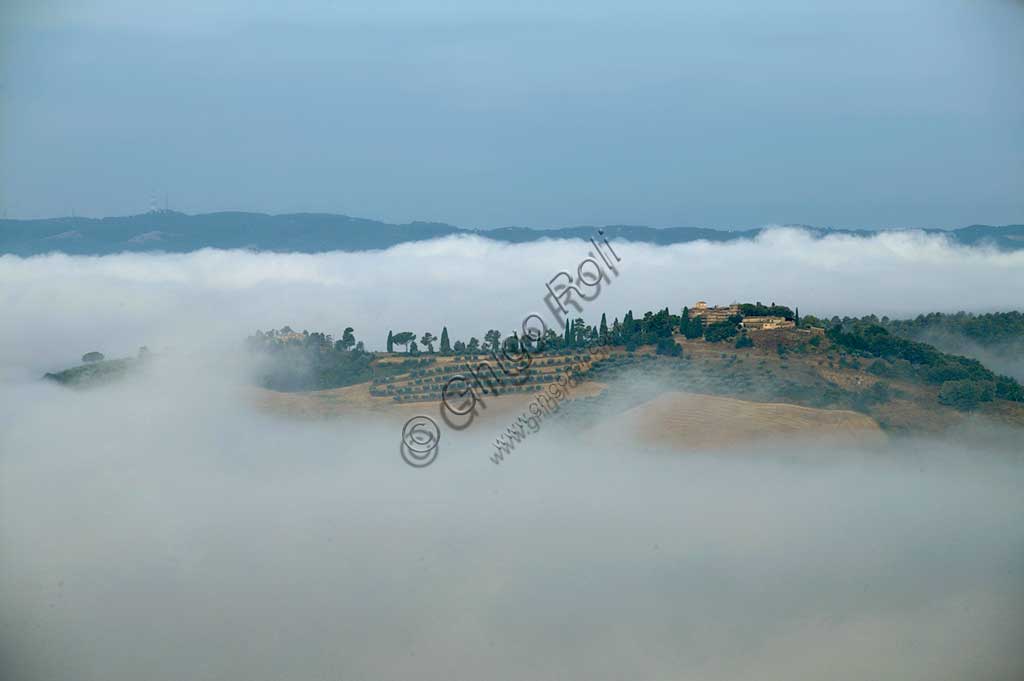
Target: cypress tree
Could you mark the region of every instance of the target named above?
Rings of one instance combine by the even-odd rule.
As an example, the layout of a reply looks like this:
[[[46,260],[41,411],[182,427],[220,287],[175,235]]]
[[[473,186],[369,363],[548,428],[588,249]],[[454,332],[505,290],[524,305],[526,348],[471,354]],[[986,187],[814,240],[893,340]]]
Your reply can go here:
[[[799,308],[797,307],[795,310],[795,325],[798,329],[800,325],[800,323]]]
[[[393,334],[391,330],[389,330],[388,334],[386,347],[388,352],[390,353],[394,352],[393,345]]]
[[[599,335],[601,339],[606,339],[608,335],[608,328],[605,313],[602,313],[599,328]]]
[[[450,354],[451,350],[450,342],[449,337],[446,326],[443,327],[440,339],[440,352],[443,354]]]
[[[570,344],[571,335],[571,331],[570,322],[568,318],[566,320],[564,333],[563,340],[564,345],[567,346]]]

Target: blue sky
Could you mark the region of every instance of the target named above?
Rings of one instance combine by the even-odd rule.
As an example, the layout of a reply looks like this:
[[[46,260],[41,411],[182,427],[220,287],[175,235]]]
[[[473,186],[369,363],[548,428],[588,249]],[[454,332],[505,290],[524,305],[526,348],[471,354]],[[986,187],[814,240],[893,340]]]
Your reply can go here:
[[[393,2],[299,3],[182,0],[178,2],[12,0],[0,8],[0,209],[12,217],[127,214],[147,210],[154,196],[180,210],[330,211],[394,221],[436,220],[474,227],[615,223],[728,227],[796,223],[849,227],[930,226],[1024,221],[1024,3],[1008,0],[910,0],[903,2],[573,2]]]

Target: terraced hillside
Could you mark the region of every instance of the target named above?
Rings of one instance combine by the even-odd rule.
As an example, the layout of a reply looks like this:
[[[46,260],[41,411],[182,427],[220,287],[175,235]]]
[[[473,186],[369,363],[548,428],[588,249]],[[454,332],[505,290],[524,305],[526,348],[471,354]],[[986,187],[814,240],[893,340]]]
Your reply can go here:
[[[503,394],[530,393],[541,390],[547,385],[556,381],[559,375],[572,371],[585,374],[601,361],[601,356],[589,352],[553,351],[528,358],[513,357],[519,362],[509,361],[500,356],[472,355],[461,357],[448,357],[428,358],[424,365],[399,374],[377,377],[371,382],[370,393],[373,397],[389,398],[396,402],[420,402],[440,400],[445,385],[461,376],[467,383],[479,386],[489,393]],[[453,388],[463,389],[461,382]]]

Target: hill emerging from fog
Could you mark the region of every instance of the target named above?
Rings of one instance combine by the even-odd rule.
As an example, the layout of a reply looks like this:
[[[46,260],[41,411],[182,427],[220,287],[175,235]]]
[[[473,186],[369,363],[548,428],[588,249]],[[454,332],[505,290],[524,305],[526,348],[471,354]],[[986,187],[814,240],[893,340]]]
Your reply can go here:
[[[927,345],[891,336],[879,326],[856,322],[824,330],[816,327],[751,330],[729,339],[692,338],[674,331],[663,343],[551,348],[535,355],[522,374],[493,370],[497,357],[486,352],[448,353],[367,352],[357,349],[329,349],[330,340],[319,333],[253,336],[246,343],[261,367],[261,387],[251,393],[259,405],[275,413],[304,418],[325,419],[349,416],[408,417],[418,413],[439,413],[445,386],[462,374],[486,403],[478,418],[500,430],[526,411],[539,393],[550,392],[561,376],[575,374],[580,380],[551,418],[581,427],[605,443],[617,437],[657,445],[715,447],[779,437],[801,437],[833,442],[878,443],[888,434],[938,434],[973,421],[1014,428],[1024,427],[1024,392],[1012,378],[995,375],[975,360],[944,354]],[[84,387],[107,383],[145,368],[152,358],[147,352],[138,358],[93,363],[45,376],[64,385]]]
[[[510,227],[484,230],[463,228],[443,223],[421,222],[394,224],[343,215],[308,213],[274,215],[244,212],[223,212],[193,215],[167,210],[129,216],[101,218],[70,217],[28,220],[0,219],[0,253],[27,256],[52,252],[86,255],[100,255],[124,252],[188,252],[204,248],[237,249],[282,252],[364,251],[382,249],[400,244],[456,235],[476,235],[512,244],[547,239],[590,239],[596,227],[584,226],[549,229]],[[601,227],[609,238],[666,246],[700,240],[723,242],[757,237],[764,229],[722,230],[697,227],[654,228],[645,226],[614,225]],[[954,230],[926,229],[928,233],[945,234],[959,245],[989,245],[1004,251],[1024,249],[1024,225],[989,226],[975,225]],[[800,225],[814,235],[845,234],[866,237],[877,235],[880,230],[841,230]]]

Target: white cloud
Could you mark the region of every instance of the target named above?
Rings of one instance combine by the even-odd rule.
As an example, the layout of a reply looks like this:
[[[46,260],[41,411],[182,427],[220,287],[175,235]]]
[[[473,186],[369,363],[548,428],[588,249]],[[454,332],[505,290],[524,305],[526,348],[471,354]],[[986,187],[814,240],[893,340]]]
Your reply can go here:
[[[382,339],[387,326],[421,329],[446,321],[455,336],[514,326],[525,312],[539,308],[545,280],[586,255],[581,241],[510,246],[477,239],[447,239],[373,253],[300,255],[205,251],[183,255],[0,257],[0,356],[0,656],[10,677],[24,680],[409,678],[618,678],[787,679],[825,675],[838,679],[1019,678],[1022,476],[1020,462],[974,444],[898,442],[885,452],[802,452],[803,464],[768,451],[685,455],[582,446],[575,432],[547,426],[499,468],[489,463],[491,428],[445,435],[439,461],[424,471],[405,466],[398,455],[398,424],[361,418],[312,423],[281,420],[248,406],[234,350],[252,329],[285,324],[337,332],[350,323],[368,339]],[[594,304],[594,314],[707,300],[773,299],[819,313],[904,312],[1009,306],[1022,299],[1022,255],[953,248],[939,238],[910,235],[816,241],[799,232],[779,229],[752,243],[694,244],[663,248],[621,244],[621,274]],[[72,362],[88,349],[127,354],[140,345],[179,347],[136,378],[101,390],[76,392],[36,380],[41,370]]]
[[[287,422],[250,410],[217,371],[178,368],[104,390],[78,393],[42,384],[0,394],[0,654],[12,678],[48,680],[358,678],[616,679],[621,678],[787,679],[813,677],[824,668],[833,679],[1018,678],[1020,612],[1022,467],[989,451],[957,451],[957,445],[905,442],[886,452],[820,451],[821,463],[799,463],[766,450],[682,455],[581,446],[573,433],[547,427],[499,468],[488,462],[488,428],[447,436],[437,463],[425,470],[411,469],[398,458],[398,423],[345,420],[317,423]]]
[[[445,323],[455,339],[479,336],[490,327],[511,332],[529,312],[544,312],[545,283],[562,269],[574,272],[590,245],[580,241],[546,241],[516,245],[462,237],[402,245],[385,251],[359,253],[284,254],[207,250],[186,254],[129,254],[101,257],[43,256],[28,258],[0,256],[0,276],[5,322],[14,331],[0,336],[0,367],[48,370],[72,361],[88,350],[99,349],[109,355],[132,353],[138,346],[192,348],[199,342],[231,345],[256,329],[284,326],[338,333],[350,324],[370,348],[381,348],[388,328],[438,332]],[[609,317],[668,306],[675,312],[700,298],[713,303],[760,300],[798,306],[803,314],[910,316],[929,311],[985,311],[1016,308],[1024,298],[1024,251],[1009,253],[951,245],[945,238],[917,233],[889,233],[868,239],[843,236],[815,239],[800,230],[775,229],[755,240],[720,243],[698,242],[661,248],[642,244],[615,244],[622,261],[619,275],[583,313],[593,323],[606,311]]]

